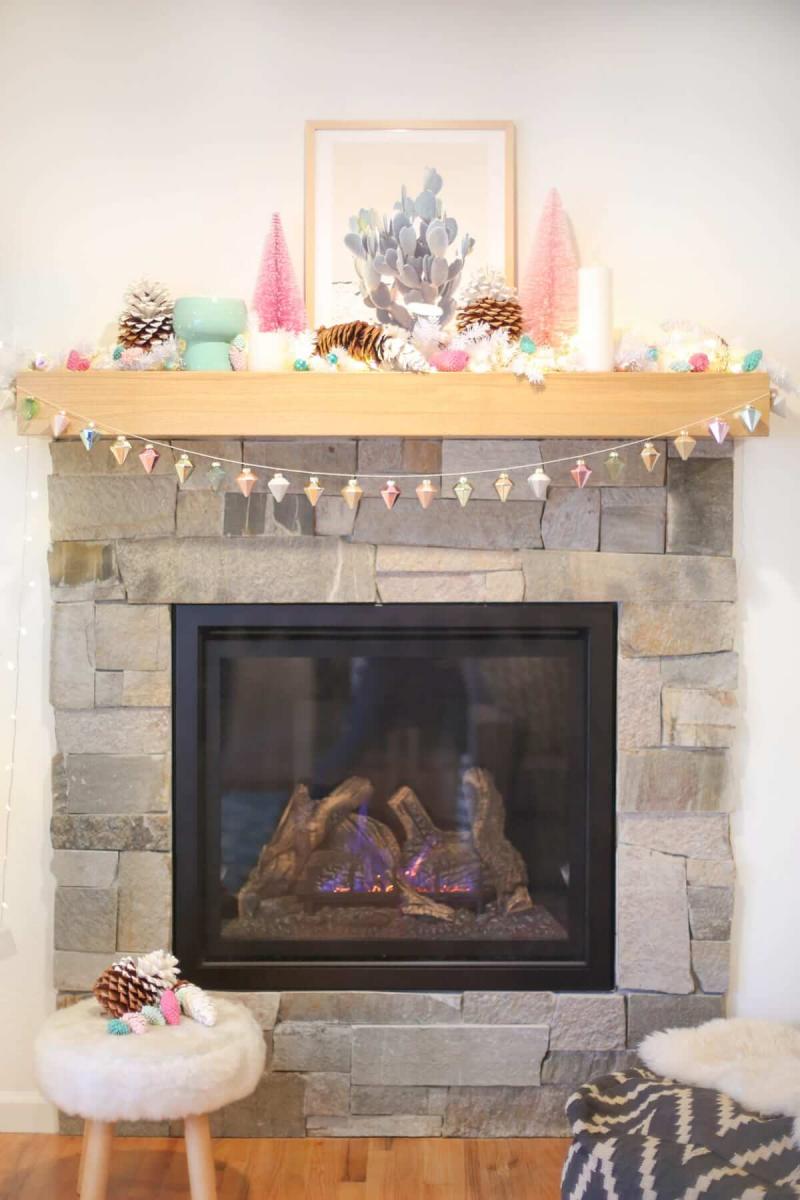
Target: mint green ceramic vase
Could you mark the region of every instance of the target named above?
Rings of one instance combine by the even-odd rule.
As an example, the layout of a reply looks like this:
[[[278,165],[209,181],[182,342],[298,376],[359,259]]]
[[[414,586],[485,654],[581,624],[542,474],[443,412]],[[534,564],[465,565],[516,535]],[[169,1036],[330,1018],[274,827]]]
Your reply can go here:
[[[183,297],[175,300],[173,319],[175,337],[185,344],[182,354],[184,369],[198,371],[231,371],[229,348],[234,338],[245,331],[247,323],[247,307],[243,300],[211,297]]]

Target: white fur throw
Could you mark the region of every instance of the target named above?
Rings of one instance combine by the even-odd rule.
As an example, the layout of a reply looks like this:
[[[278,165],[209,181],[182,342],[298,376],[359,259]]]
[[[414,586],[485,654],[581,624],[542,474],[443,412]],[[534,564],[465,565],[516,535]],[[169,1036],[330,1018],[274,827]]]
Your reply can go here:
[[[225,1000],[217,1000],[218,1021],[210,1028],[184,1017],[178,1026],[152,1026],[145,1035],[114,1036],[107,1034],[107,1021],[95,1000],[89,999],[55,1013],[44,1025],[35,1044],[35,1061],[38,1083],[44,1095],[66,1113],[106,1122],[125,1120],[167,1120],[208,1113],[251,1094],[263,1073],[266,1049],[261,1029],[245,1007]]]
[[[650,1034],[639,1047],[639,1056],[650,1070],[684,1084],[715,1089],[725,1093],[747,1109],[763,1115],[784,1115],[794,1117],[794,1141],[800,1146],[800,1030],[788,1025],[764,1020],[735,1018],[712,1020],[696,1028],[678,1028]]]

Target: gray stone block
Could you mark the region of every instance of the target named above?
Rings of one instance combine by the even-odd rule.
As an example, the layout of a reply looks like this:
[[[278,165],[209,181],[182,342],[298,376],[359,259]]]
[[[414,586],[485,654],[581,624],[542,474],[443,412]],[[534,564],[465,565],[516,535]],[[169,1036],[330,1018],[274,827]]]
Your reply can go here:
[[[569,1130],[564,1110],[568,1097],[575,1088],[556,1086],[526,1087],[457,1087],[450,1089],[443,1129],[444,1136],[466,1138],[505,1137],[563,1137],[568,1135]]]
[[[600,537],[600,549],[604,552],[647,553],[663,554],[665,549],[666,525],[666,490],[662,488],[638,488],[608,487],[602,489]]]
[[[654,812],[663,811],[682,812],[727,810],[731,800],[730,775],[728,755],[724,750],[700,751],[677,749],[651,749],[620,753],[618,761],[618,807],[625,811]]]
[[[636,1054],[629,1050],[619,1050],[601,1051],[557,1051],[548,1053],[542,1067],[542,1084],[568,1085],[574,1089],[605,1074],[623,1071],[641,1065]]]
[[[165,753],[171,746],[171,722],[169,709],[120,709],[69,711],[57,711],[55,717],[57,743],[61,752],[67,755],[139,755]]]
[[[514,1086],[538,1084],[541,1063],[548,1046],[547,1026],[437,1025],[433,1026],[356,1026],[353,1030],[352,1080],[354,1084],[435,1086],[464,1085],[489,1086],[503,1084]]]
[[[57,989],[68,992],[90,992],[94,983],[99,976],[109,965],[113,951],[93,952],[60,950],[56,949],[54,953],[54,985]]]
[[[344,1117],[307,1117],[306,1128],[309,1135],[315,1137],[372,1138],[394,1138],[399,1137],[420,1138],[439,1137],[442,1131],[442,1116],[354,1116]]]
[[[272,1067],[274,1071],[324,1072],[350,1072],[352,1031],[349,1026],[314,1022],[284,1022],[276,1026],[274,1032]]]
[[[617,673],[617,743],[620,750],[659,746],[661,741],[661,672],[659,660],[645,658],[633,659],[619,658]]]
[[[379,596],[385,602],[457,602],[520,601],[523,597],[524,584],[518,555],[512,552],[401,547],[379,547],[377,554],[377,575]]]
[[[530,601],[557,602],[566,601],[639,601],[649,605],[656,596],[660,604],[685,604],[692,601],[733,601],[736,597],[736,574],[733,559],[725,558],[616,554],[609,553],[595,554],[552,550],[544,555],[523,551],[520,555],[526,579],[526,599]]]
[[[352,535],[354,541],[383,545],[502,549],[522,547],[541,548],[541,503],[534,501],[524,505],[501,504],[497,501],[472,501],[463,509],[456,499],[443,498],[438,500],[427,510],[423,510],[415,497],[405,496],[399,499],[392,510],[388,510],[381,499],[364,499],[359,506]]]
[[[338,541],[283,537],[279,538],[163,539],[146,542],[124,541],[117,546],[120,568],[130,601],[137,603],[275,603],[336,601],[370,603],[375,599],[374,548],[367,546],[353,546]]]
[[[514,1024],[533,1025],[549,1025],[553,1016],[556,998],[552,992],[465,992],[463,1000],[463,1019],[464,1023],[510,1025]]]
[[[383,1024],[446,1024],[459,1022],[461,1013],[461,995],[452,993],[436,994],[351,991],[283,992],[280,999],[280,1019],[284,1022],[301,1022],[344,1023],[352,1025]]]
[[[729,985],[730,961],[730,942],[706,940],[704,941],[691,941],[692,968],[703,993],[725,993]]]
[[[718,887],[694,886],[688,889],[689,916],[692,936],[695,940],[728,941],[730,937],[734,902],[734,893],[732,887]]]
[[[270,494],[254,491],[247,499],[239,492],[227,494],[224,498],[225,504],[224,533],[229,536],[309,536],[314,533],[315,511],[303,495],[287,495],[280,503],[276,503]]]
[[[202,439],[181,439],[180,449],[188,452],[194,463],[194,470],[181,486],[181,492],[200,491],[210,491],[208,471],[214,459],[220,460],[225,473],[225,479],[219,489],[219,494],[230,491],[238,492],[236,477],[241,472],[242,454],[242,441],[235,439],[224,439],[204,438]],[[178,452],[173,450],[172,460],[177,460]],[[231,458],[234,462],[224,462]],[[200,455],[211,457],[198,457]]]
[[[635,994],[627,997],[628,1015],[628,1046],[636,1048],[649,1033],[671,1028],[683,1028],[696,1026],[724,1014],[721,997],[694,995],[677,996],[669,995]]]
[[[176,522],[176,533],[178,537],[205,537],[220,536],[223,531],[223,519],[226,498],[222,493],[218,494],[211,491],[189,490],[181,489],[177,495]]]
[[[585,488],[607,488],[656,487],[664,484],[666,473],[665,462],[665,442],[656,440],[655,444],[661,455],[652,473],[648,472],[640,456],[639,450],[635,447],[620,453],[625,468],[618,482],[611,479],[605,467],[605,462],[609,451],[619,442],[596,439],[547,439],[540,442],[543,460],[564,459],[560,462],[552,462],[546,468],[555,486],[576,486],[570,474],[578,457],[584,457],[592,471]]]
[[[446,1107],[447,1089],[409,1086],[403,1087],[362,1085],[351,1087],[351,1112],[357,1115],[407,1115],[411,1116],[434,1115],[441,1115]]]
[[[687,862],[687,882],[689,886],[732,887],[735,881],[735,872],[733,860],[697,859],[689,858]]]
[[[108,889],[116,882],[119,854],[111,851],[54,850],[51,870],[58,883],[62,887]]]
[[[685,863],[679,857],[641,848],[621,845],[617,856],[617,985],[625,989],[650,989],[674,993],[688,993],[694,989],[691,973]]]
[[[79,815],[55,813],[51,821],[51,841],[54,849],[117,850],[143,850],[166,851],[170,849],[171,820],[167,814],[119,815],[83,814]]]
[[[309,476],[314,474],[323,475],[327,472],[348,476],[356,474],[356,441],[351,439],[333,439],[304,438],[300,439],[245,441],[243,447],[244,460],[255,466],[266,464],[280,466],[285,472],[290,484],[289,494],[302,494]],[[255,491],[267,491],[272,472],[258,469]],[[322,478],[321,484],[332,487],[338,480]]]
[[[573,484],[572,489],[551,487],[541,521],[542,542],[547,550],[595,551],[599,549],[600,524],[600,496],[598,490],[577,489]]]
[[[507,472],[514,485],[507,502],[534,501],[534,496],[527,482],[528,477],[542,458],[539,442],[535,440],[505,439],[446,439],[442,444],[442,470],[447,473],[444,478],[445,489],[451,489],[461,474],[467,475],[474,488],[470,502],[481,499],[497,501],[498,496],[493,484],[502,467],[517,464],[533,464]],[[499,469],[485,474],[473,474],[495,466]]]
[[[733,463],[731,459],[694,459],[684,462],[679,459],[670,459],[668,467],[667,542],[667,553],[705,555],[729,555],[732,551],[733,523]]]
[[[319,499],[314,511],[314,518],[315,534],[322,536],[351,537],[356,517],[356,511],[352,509],[337,496],[323,496]]]
[[[281,996],[278,992],[211,992],[216,996],[242,1005],[248,1009],[263,1030],[270,1031],[274,1028],[277,1020]]]
[[[170,668],[158,671],[146,671],[126,670],[123,675],[121,703],[126,706],[135,707],[165,707],[171,704],[171,687],[172,673]]]
[[[360,440],[358,444],[357,470],[365,496],[379,497],[386,480],[394,474],[418,474],[420,478],[429,477],[437,487],[441,487],[441,477],[443,450],[441,441],[428,439],[376,438]],[[409,492],[420,480],[406,481]],[[368,475],[378,475],[384,478],[370,479]],[[342,479],[337,485],[344,484]]]
[[[165,670],[171,666],[171,624],[169,608],[165,605],[103,604],[97,606],[95,619],[96,629],[96,659],[98,670]]]
[[[665,687],[663,691],[662,709],[663,721],[663,740],[665,744],[692,747],[730,747],[734,741],[737,718],[736,693],[728,690],[688,689]]]
[[[708,859],[730,860],[731,852],[727,815],[711,813],[700,815],[651,815],[622,813],[618,819],[618,839],[621,844],[636,845],[660,851],[666,854]]]
[[[562,993],[556,997],[555,1010],[550,1036],[550,1050],[611,1050],[625,1046],[625,1029],[626,1025],[624,1000],[622,996],[606,994],[599,995]]]
[[[170,777],[169,760],[166,755],[154,755],[70,754],[66,760],[64,775],[66,790],[66,807],[70,813],[134,813],[163,812],[168,808],[170,799]]]
[[[172,884],[171,857],[163,853],[126,851],[120,854],[119,875],[119,914],[117,938],[119,946],[161,947],[169,943],[171,930]]]
[[[54,707],[65,709],[86,709],[94,707],[95,627],[95,605],[91,601],[55,605],[52,612],[50,673],[50,699]]]
[[[56,888],[55,901],[54,945],[57,950],[68,951],[96,952],[113,954],[116,944],[117,914],[117,893],[115,888],[102,888],[78,886]]]
[[[94,677],[95,706],[99,708],[121,706],[123,702],[123,671],[97,671]]]
[[[305,1082],[302,1076],[295,1074],[275,1074],[267,1072],[252,1095],[227,1107],[222,1110],[219,1135],[227,1137],[303,1137],[305,1133],[304,1098]]]
[[[54,541],[95,541],[111,538],[150,538],[173,533],[175,529],[175,499],[178,481],[176,477],[115,478],[100,476],[86,478],[70,476],[49,476],[50,534]]]
[[[117,568],[115,548],[112,543],[59,541],[51,545],[48,554],[48,565],[52,599],[56,602],[74,602],[84,600],[125,598]]]
[[[348,1073],[323,1072],[307,1074],[305,1079],[304,1113],[308,1116],[344,1116],[350,1113],[350,1077]]]
[[[626,656],[659,656],[696,654],[732,650],[735,631],[735,605],[728,603],[711,603],[631,603],[623,606],[620,628],[620,647]]]
[[[224,503],[224,535],[229,536],[256,536],[265,534],[266,524],[266,514],[268,493],[254,491],[249,497],[245,497],[241,492],[229,493],[223,497]]]
[[[694,655],[683,657],[664,658],[661,662],[662,678],[665,684],[683,687],[717,688],[735,690],[738,683],[738,655],[735,651],[722,653]]]

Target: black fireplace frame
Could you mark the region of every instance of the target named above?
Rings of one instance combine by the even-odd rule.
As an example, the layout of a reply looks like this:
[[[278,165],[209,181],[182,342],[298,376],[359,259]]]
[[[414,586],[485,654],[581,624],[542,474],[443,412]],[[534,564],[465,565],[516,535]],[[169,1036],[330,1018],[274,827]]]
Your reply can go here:
[[[175,605],[173,611],[173,843],[174,850],[173,943],[185,975],[203,986],[234,991],[337,990],[445,991],[450,990],[608,990],[614,988],[616,701],[617,607],[612,602],[522,604],[285,604]],[[329,631],[331,636],[366,627],[374,631],[456,629],[477,637],[501,628],[577,634],[585,639],[587,670],[587,749],[584,829],[587,881],[583,911],[586,953],[581,959],[525,961],[307,961],[221,960],[207,954],[208,906],[204,892],[206,869],[204,833],[205,802],[197,770],[202,741],[203,637],[209,630],[224,631],[253,627],[286,629],[287,636],[299,630]]]

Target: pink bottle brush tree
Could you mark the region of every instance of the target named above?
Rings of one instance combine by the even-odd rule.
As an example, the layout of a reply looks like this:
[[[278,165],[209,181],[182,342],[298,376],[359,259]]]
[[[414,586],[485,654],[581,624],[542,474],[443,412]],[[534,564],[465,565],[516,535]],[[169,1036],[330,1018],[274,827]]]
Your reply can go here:
[[[300,332],[308,328],[306,312],[291,262],[279,213],[274,213],[266,239],[252,305],[258,316],[258,327],[261,332],[281,330]]]
[[[547,196],[536,234],[520,296],[525,328],[539,345],[557,345],[563,336],[575,334],[578,317],[578,264],[572,233],[558,191],[552,188]]]

